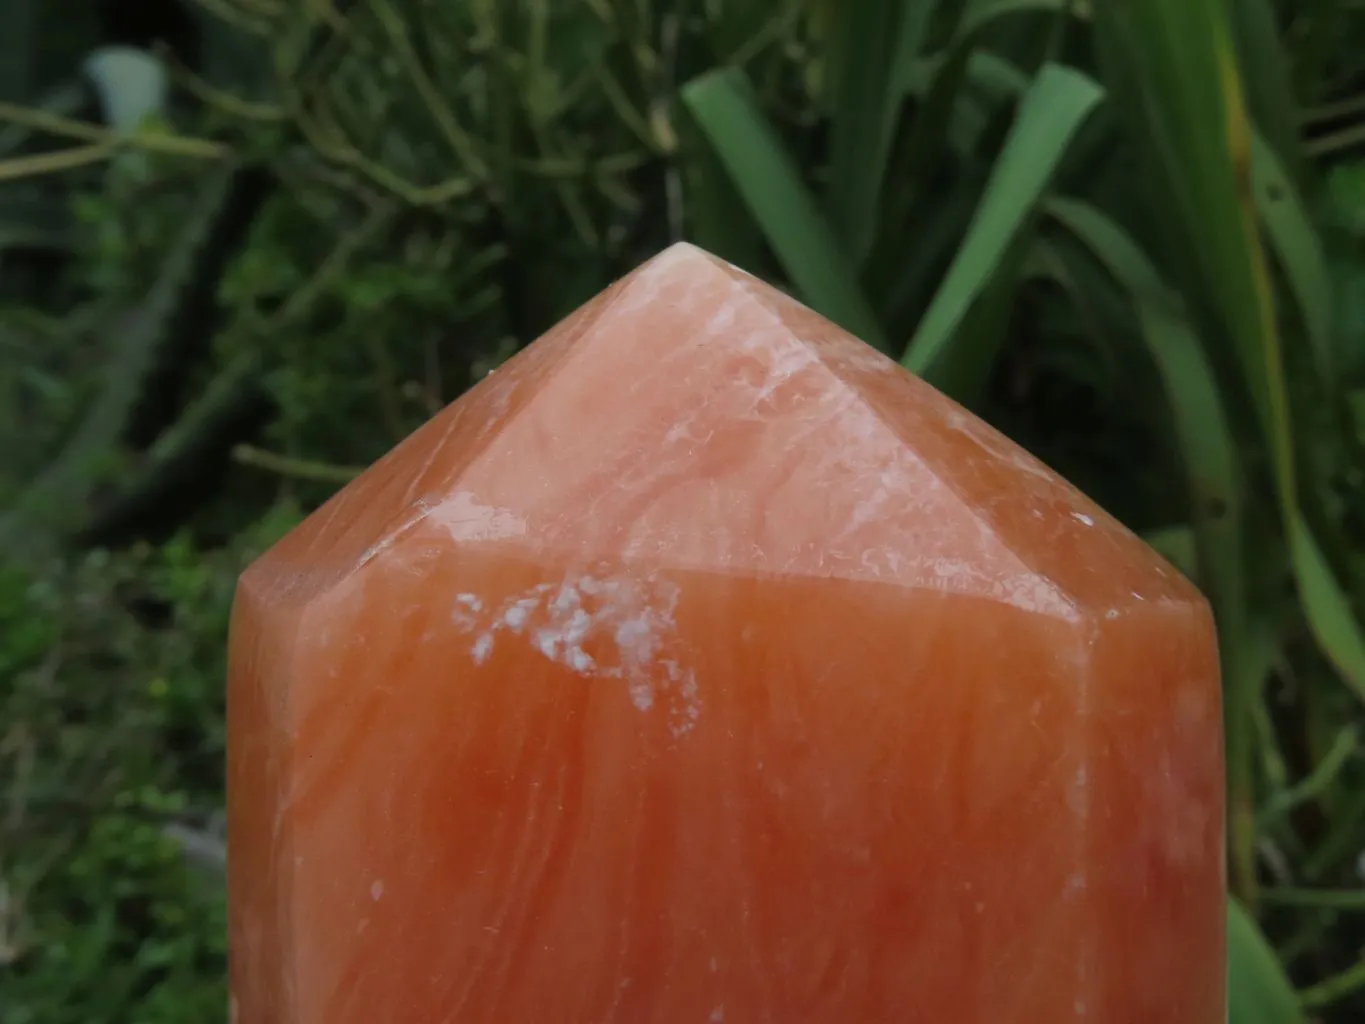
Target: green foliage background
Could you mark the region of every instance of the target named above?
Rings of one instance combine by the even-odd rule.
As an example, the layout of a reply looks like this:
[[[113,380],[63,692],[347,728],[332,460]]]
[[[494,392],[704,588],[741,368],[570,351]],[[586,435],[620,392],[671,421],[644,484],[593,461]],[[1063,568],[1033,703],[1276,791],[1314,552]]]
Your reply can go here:
[[[1228,715],[1231,984],[1233,1022],[1353,1021],[1365,1014],[1365,757],[1360,738],[1365,678],[1365,10],[1350,0],[1142,0],[1104,5],[1075,0],[484,0],[293,3],[275,0],[56,6],[8,0],[0,11],[0,299],[0,1020],[14,1024],[220,1020],[226,1015],[222,864],[224,638],[236,573],[357,471],[574,307],[668,242],[687,237],[788,289],[968,405],[1077,482],[1201,583],[1220,618]]]

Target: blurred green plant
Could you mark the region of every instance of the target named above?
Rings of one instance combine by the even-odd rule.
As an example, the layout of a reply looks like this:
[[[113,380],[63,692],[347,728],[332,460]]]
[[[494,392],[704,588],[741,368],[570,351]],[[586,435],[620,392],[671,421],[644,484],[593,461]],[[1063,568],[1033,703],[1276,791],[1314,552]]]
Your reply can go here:
[[[95,552],[39,579],[6,569],[0,579],[0,780],[0,1019],[16,1023],[222,1020],[226,1003],[225,908],[220,866],[211,851],[220,844],[224,742],[222,695],[224,635],[237,565],[294,521],[282,511],[223,550],[207,553],[181,537],[157,549],[144,544],[118,556]]]
[[[0,117],[35,135],[76,138],[75,148],[0,161],[0,177],[49,180],[78,166],[102,173],[75,177],[78,219],[63,289],[46,305],[31,300],[0,316],[0,339],[16,354],[11,375],[0,374],[13,414],[0,428],[25,440],[0,476],[0,549],[31,564],[73,545],[123,539],[176,495],[193,492],[229,450],[254,467],[290,468],[289,486],[319,498],[341,465],[368,463],[490,368],[684,228],[683,190],[667,108],[680,79],[717,60],[738,57],[760,74],[780,68],[791,15],[751,1],[693,17],[630,3],[462,3],[421,8],[379,0],[344,6],[200,3],[196,9],[223,33],[202,70],[159,50],[170,78],[197,101],[190,132],[153,118],[115,129],[44,110],[0,105]],[[105,108],[127,108],[130,98],[106,89]],[[264,419],[263,448],[240,443]]]
[[[777,68],[787,23],[756,2],[696,21],[630,4],[469,3],[430,5],[386,3],[322,5],[204,3],[195,9],[204,45],[174,52],[149,40],[135,63],[155,58],[176,88],[161,107],[113,124],[129,97],[90,96],[88,83],[0,98],[0,184],[50,199],[51,245],[15,244],[0,254],[0,562],[12,566],[0,634],[0,804],[13,810],[0,827],[0,1019],[38,1023],[222,1019],[225,1010],[221,876],[222,651],[231,585],[260,538],[308,507],[547,326],[683,229],[682,185],[664,109],[681,79],[722,58]],[[33,235],[33,225],[14,218],[14,237]]]

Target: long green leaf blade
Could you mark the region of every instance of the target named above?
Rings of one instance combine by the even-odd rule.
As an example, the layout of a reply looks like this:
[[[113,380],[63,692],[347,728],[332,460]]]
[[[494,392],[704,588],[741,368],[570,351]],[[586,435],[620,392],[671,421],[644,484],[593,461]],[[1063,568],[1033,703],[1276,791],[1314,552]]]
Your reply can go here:
[[[1271,0],[1235,0],[1230,6],[1250,111],[1264,138],[1293,181],[1303,182],[1302,148],[1299,139],[1299,113],[1285,49],[1278,36],[1276,11]]]
[[[711,72],[687,84],[682,91],[682,99],[710,143],[781,264],[808,304],[868,343],[885,350],[885,340],[880,325],[857,280],[854,269],[769,122],[762,113],[744,74],[733,68]]]
[[[897,102],[895,62],[898,30],[905,5],[897,0],[861,0],[838,7],[835,38],[838,51],[833,62],[839,74],[834,90],[830,135],[831,150],[827,205],[832,222],[854,264],[860,267],[874,239],[889,140],[887,125]]]
[[[1165,389],[1188,478],[1200,551],[1201,575],[1213,592],[1215,606],[1223,603],[1230,618],[1241,620],[1245,606],[1241,528],[1242,507],[1237,445],[1214,374],[1179,298],[1130,236],[1114,221],[1092,205],[1059,197],[1046,202],[1045,212],[1082,244],[1120,285],[1132,303],[1144,343]]]
[[[734,264],[753,271],[761,264],[764,240],[742,197],[693,117],[685,112],[677,119],[683,158],[681,162],[685,185],[687,220],[693,241],[706,250]]]
[[[1272,145],[1258,132],[1252,136],[1252,175],[1257,207],[1271,245],[1296,301],[1303,326],[1322,381],[1331,381],[1335,371],[1333,351],[1333,303],[1332,286],[1321,241],[1298,190]]]
[[[988,123],[988,114],[969,86],[979,77],[1007,92],[1012,102],[1024,93],[1032,79],[1027,73],[982,46],[990,30],[1016,15],[1057,14],[1065,0],[975,0],[956,13],[956,31],[942,51],[915,61],[929,27],[927,22],[933,2],[908,4],[903,19],[898,66],[904,77],[901,93],[918,101],[902,104],[889,128],[890,142],[885,180],[890,184],[880,208],[882,224],[861,278],[893,335],[904,322],[906,293],[930,292],[935,281],[917,279],[919,266],[928,265],[920,245],[922,238],[942,227],[943,199],[930,188],[934,172],[949,153],[967,153],[975,148],[974,122]],[[917,242],[907,259],[905,238],[913,236]]]
[[[1317,540],[1301,514],[1294,514],[1287,527],[1300,600],[1319,646],[1360,699],[1365,703],[1365,639],[1348,597],[1339,584]]]
[[[1148,142],[1148,166],[1159,187],[1153,198],[1154,213],[1166,214],[1175,258],[1188,249],[1190,278],[1181,283],[1187,298],[1203,304],[1212,333],[1228,341],[1242,366],[1272,468],[1282,520],[1289,539],[1300,602],[1315,640],[1354,691],[1365,697],[1365,635],[1301,511],[1296,448],[1275,299],[1262,240],[1254,184],[1254,130],[1248,118],[1228,7],[1226,3],[1192,4],[1184,0],[1137,0],[1094,5],[1095,25],[1122,86],[1120,107],[1135,138]]]
[[[893,83],[897,103],[907,95],[912,86],[914,66],[924,48],[933,19],[938,9],[938,0],[915,0],[903,3],[897,34],[895,54],[892,67]],[[887,116],[885,127],[889,137],[897,111],[894,107],[885,112]]]
[[[1126,4],[1094,4],[1094,20],[1113,104],[1141,160],[1150,210],[1166,241],[1165,262],[1178,272],[1174,282],[1200,317],[1214,327],[1203,340],[1223,343],[1242,368],[1255,409],[1269,434],[1278,364],[1270,365],[1263,350],[1265,303],[1258,278],[1259,244],[1248,232],[1241,196],[1250,181],[1250,152],[1232,105],[1241,101],[1228,91],[1238,78],[1224,3],[1189,3],[1185,0],[1134,0]]]
[[[1104,94],[1093,79],[1062,65],[1045,64],[1024,97],[1016,119],[988,181],[986,191],[964,241],[914,335],[902,362],[911,370],[929,380],[984,378],[995,356],[994,345],[975,345],[963,348],[954,342],[959,328],[974,303],[985,293],[1030,222],[1071,142]]]

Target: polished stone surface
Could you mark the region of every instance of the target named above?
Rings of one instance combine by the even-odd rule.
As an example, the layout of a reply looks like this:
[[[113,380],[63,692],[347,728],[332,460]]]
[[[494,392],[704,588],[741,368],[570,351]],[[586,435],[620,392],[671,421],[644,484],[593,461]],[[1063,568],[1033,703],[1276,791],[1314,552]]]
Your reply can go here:
[[[1217,656],[1211,613],[1199,593],[1130,532],[1017,446],[904,370],[781,293],[695,248],[680,244],[660,254],[567,319],[406,440],[246,570],[234,612],[229,685],[232,993],[239,1024],[815,1024],[1064,1024],[1214,1024],[1223,1020],[1223,786]]]

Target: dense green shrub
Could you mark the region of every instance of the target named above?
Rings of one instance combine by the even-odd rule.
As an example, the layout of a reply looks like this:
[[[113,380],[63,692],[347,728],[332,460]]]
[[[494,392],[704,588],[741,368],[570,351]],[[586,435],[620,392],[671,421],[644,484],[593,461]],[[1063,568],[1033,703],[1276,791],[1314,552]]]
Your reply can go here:
[[[112,554],[98,551],[51,569],[36,581],[12,570],[0,580],[0,635],[5,638],[0,690],[0,776],[3,781],[0,856],[0,1019],[17,1024],[56,1021],[174,1021],[219,1019],[225,1004],[225,936],[221,865],[215,861],[223,784],[223,638],[235,569],[265,538],[256,530],[225,550],[205,553],[184,540]]]

